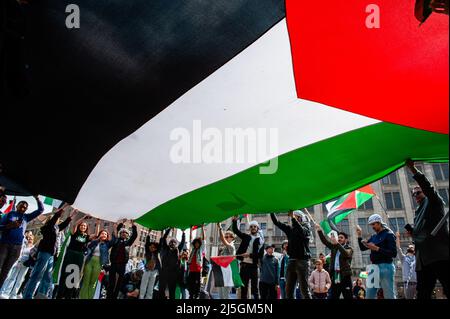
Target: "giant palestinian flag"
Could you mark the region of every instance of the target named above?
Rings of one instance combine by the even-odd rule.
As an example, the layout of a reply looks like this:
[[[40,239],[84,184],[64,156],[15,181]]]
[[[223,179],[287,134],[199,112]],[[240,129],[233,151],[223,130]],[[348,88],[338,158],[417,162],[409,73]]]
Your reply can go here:
[[[27,190],[71,203],[84,212],[107,219],[136,218],[140,224],[156,229],[173,226],[185,229],[206,222],[218,222],[232,215],[279,211],[310,206],[343,195],[370,183],[401,167],[406,158],[423,161],[448,161],[448,16],[433,13],[422,25],[414,16],[414,1],[379,0],[380,28],[367,28],[366,19],[373,20],[367,1],[358,0],[321,2],[319,11],[315,2],[286,0],[286,18],[283,0],[150,1],[72,0],[51,0],[31,3],[29,12],[33,27],[28,37],[32,51],[30,91],[19,98],[14,90],[9,91],[4,118],[20,118],[20,130],[9,120],[2,129],[6,132],[22,132],[26,137],[15,140],[16,148],[34,156],[28,158],[20,152],[1,153],[0,160],[5,176]],[[65,6],[70,3],[78,4],[81,14],[80,29],[65,29]],[[55,146],[50,156],[43,156],[44,144]],[[256,158],[249,152],[256,144],[261,154]],[[12,12],[16,1],[1,1]],[[14,88],[14,76],[6,81]],[[260,174],[271,169],[273,174]]]
[[[328,211],[326,218],[321,222],[321,226],[326,234],[330,233],[332,230],[339,231],[337,224],[343,220],[350,214],[363,204],[372,198],[375,194],[371,186],[367,185],[350,193],[344,195],[335,200],[330,202],[325,205]]]

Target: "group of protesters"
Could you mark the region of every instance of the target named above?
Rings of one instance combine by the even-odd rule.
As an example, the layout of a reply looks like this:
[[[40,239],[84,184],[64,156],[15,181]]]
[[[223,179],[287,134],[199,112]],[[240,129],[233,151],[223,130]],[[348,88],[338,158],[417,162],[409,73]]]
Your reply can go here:
[[[444,202],[425,176],[408,159],[406,163],[418,185],[413,190],[413,196],[418,204],[413,225],[406,229],[411,241],[405,253],[401,248],[398,229],[396,234],[390,229],[379,214],[374,214],[367,220],[373,231],[373,235],[365,239],[358,225],[356,232],[358,237],[355,241],[361,251],[370,251],[369,275],[375,282],[364,286],[361,278],[353,278],[352,261],[355,248],[350,246],[350,235],[344,232],[326,234],[306,209],[289,211],[289,223],[281,223],[275,214],[270,214],[272,221],[285,235],[286,239],[281,246],[282,255],[275,256],[275,245],[265,242],[264,235],[256,221],[248,222],[248,231],[241,231],[239,217],[233,217],[230,230],[223,230],[221,224],[216,224],[221,243],[217,256],[231,256],[238,260],[241,285],[232,287],[220,286],[210,288],[207,283],[212,275],[211,262],[206,256],[205,226],[200,226],[197,231],[200,235],[194,238],[192,228],[189,245],[184,230],[179,241],[173,228],[162,231],[160,241],[153,241],[147,236],[145,246],[145,257],[137,267],[130,267],[130,249],[137,237],[137,227],[131,219],[131,229],[126,227],[126,220],[117,222],[113,233],[101,228],[98,220],[94,234],[90,236],[86,216],[74,224],[73,217],[78,213],[76,209],[69,209],[70,215],[63,221],[59,221],[67,207],[58,208],[39,230],[43,238],[35,245],[35,234],[27,230],[27,224],[44,212],[42,203],[36,195],[37,210],[27,214],[28,204],[25,200],[18,203],[15,210],[3,215],[0,222],[0,298],[54,299],[205,299],[212,298],[229,299],[234,291],[239,299],[374,299],[378,298],[397,299],[395,286],[396,258],[401,260],[405,299],[430,299],[438,279],[442,286],[444,294],[448,296],[449,239],[448,222],[445,218]],[[328,257],[322,252],[316,260],[309,247],[314,230],[320,240],[329,250]],[[6,194],[0,193],[0,208],[6,204]]]

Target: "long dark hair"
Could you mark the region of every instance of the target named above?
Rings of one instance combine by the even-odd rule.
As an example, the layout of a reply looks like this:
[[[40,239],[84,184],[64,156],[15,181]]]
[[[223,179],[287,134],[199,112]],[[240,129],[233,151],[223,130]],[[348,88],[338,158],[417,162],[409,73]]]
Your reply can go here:
[[[101,233],[105,232],[107,235],[106,241],[107,240],[109,240],[110,236],[109,232],[107,231],[109,230],[103,229],[101,230],[100,230],[97,236],[98,241],[99,240]]]
[[[87,222],[83,221],[79,223],[76,228],[75,234],[82,234],[81,230],[80,232],[80,227],[83,223],[86,224],[86,232],[85,230],[84,234],[88,235],[89,231],[89,224]]]
[[[196,249],[195,246],[196,243],[198,243],[200,247],[202,244],[202,239],[198,238],[195,238],[192,242],[192,244],[193,248],[191,249]]]

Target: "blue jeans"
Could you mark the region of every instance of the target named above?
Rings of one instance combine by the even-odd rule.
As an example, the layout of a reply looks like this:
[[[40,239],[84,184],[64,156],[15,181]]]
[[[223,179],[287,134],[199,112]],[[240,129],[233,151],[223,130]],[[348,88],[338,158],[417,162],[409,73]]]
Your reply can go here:
[[[47,296],[52,284],[52,278],[54,259],[53,255],[49,253],[45,252],[39,252],[37,258],[36,262],[31,274],[28,282],[24,290],[23,299],[32,299],[34,295],[36,288],[40,280],[39,288],[36,292]]]
[[[280,292],[280,299],[286,299],[286,283],[285,279],[281,279],[279,280]]]
[[[366,299],[377,299],[377,292],[379,288],[382,288],[383,290],[384,299],[396,299],[395,284],[395,265],[392,263],[388,264],[387,262],[383,264],[378,264],[380,278],[379,279],[380,287],[367,288],[366,293]]]

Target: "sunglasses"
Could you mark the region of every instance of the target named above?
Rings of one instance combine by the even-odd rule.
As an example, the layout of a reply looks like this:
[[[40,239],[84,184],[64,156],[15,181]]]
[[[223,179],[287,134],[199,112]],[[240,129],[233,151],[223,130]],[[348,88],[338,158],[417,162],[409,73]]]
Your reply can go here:
[[[257,226],[250,226],[250,228],[257,228]]]
[[[416,197],[418,195],[422,193],[422,191],[415,191],[417,192],[413,192],[412,195],[412,196]]]
[[[225,238],[229,238],[233,239],[235,237],[228,235],[230,236],[225,236]]]

